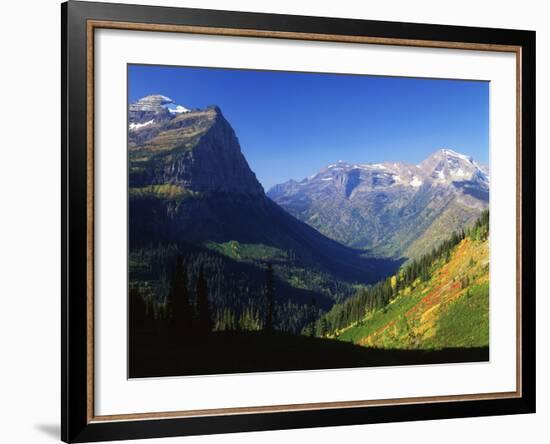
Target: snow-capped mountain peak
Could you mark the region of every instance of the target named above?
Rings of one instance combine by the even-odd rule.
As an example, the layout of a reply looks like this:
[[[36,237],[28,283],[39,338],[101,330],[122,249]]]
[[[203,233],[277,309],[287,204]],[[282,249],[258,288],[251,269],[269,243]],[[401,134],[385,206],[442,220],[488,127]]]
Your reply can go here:
[[[418,165],[401,162],[363,163],[350,163],[340,160],[329,165],[299,182],[292,181],[279,185],[273,194],[277,194],[285,189],[316,189],[328,191],[332,189],[339,190],[351,198],[359,192],[367,190],[387,190],[402,189],[419,190],[423,187],[438,186],[451,187],[457,189],[465,187],[474,187],[482,189],[485,193],[489,188],[489,174],[475,162],[473,158],[447,148],[443,148],[435,152]]]
[[[160,94],[157,94],[144,97],[129,105],[129,117],[130,129],[137,129],[132,127],[132,125],[143,124],[152,120],[159,121],[164,121],[180,114],[190,112],[190,109],[178,104],[171,98]]]
[[[480,180],[488,182],[488,174],[481,166],[476,163],[472,157],[460,153],[447,148],[443,148],[435,152],[422,162],[419,167],[423,174],[438,182],[450,183],[456,181]]]
[[[168,97],[161,95],[150,95],[139,99],[136,103],[130,104],[129,111],[148,111],[157,112],[161,110],[168,105],[172,104],[175,102]]]
[[[452,150],[447,148],[442,148],[440,151],[447,156],[457,158],[468,162],[473,163],[473,158],[470,156],[465,155]]]

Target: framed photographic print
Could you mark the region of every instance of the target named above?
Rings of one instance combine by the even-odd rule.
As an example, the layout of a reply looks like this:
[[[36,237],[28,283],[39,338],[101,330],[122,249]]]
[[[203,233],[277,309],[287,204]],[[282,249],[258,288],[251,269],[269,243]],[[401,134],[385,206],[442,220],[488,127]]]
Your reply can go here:
[[[68,1],[62,5],[62,252],[62,440],[80,442],[535,412],[535,32],[523,31]]]

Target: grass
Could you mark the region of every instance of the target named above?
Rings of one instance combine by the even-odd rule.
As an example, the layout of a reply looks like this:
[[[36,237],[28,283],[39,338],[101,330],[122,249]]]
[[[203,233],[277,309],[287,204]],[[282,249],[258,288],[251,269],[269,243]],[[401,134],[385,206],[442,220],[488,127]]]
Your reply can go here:
[[[129,188],[129,193],[130,197],[151,197],[163,199],[181,201],[185,199],[199,196],[200,193],[186,189],[178,185],[170,184],[163,184],[159,185],[150,185],[143,187],[133,187]]]
[[[448,262],[441,260],[433,266],[432,277],[426,282],[416,281],[414,286],[401,290],[389,305],[382,309],[367,314],[363,320],[337,333],[337,338],[342,341],[351,342],[368,347],[399,349],[439,349],[453,347],[486,347],[489,343],[489,285],[488,262],[488,243],[465,238],[454,250]]]
[[[487,282],[480,285],[473,286],[468,294],[450,304],[448,308],[441,316],[437,325],[437,334],[427,343],[435,348],[443,348],[449,346],[488,346],[489,342],[489,283]]]
[[[192,149],[215,122],[216,114],[212,109],[207,111],[195,112],[181,114],[171,121],[168,128],[164,128],[159,134],[154,135],[151,139],[140,142],[132,143],[131,150],[134,155],[141,153],[145,154],[149,157],[154,153],[162,153],[171,152],[175,149],[181,149],[188,150]]]
[[[219,243],[210,241],[205,244],[206,247],[212,250],[222,254],[232,259],[239,260],[259,260],[263,261],[270,260],[287,260],[287,253],[278,248],[262,244],[251,244],[241,243],[235,240],[231,240],[223,243]]]
[[[427,285],[421,285],[414,293],[409,296],[405,296],[394,299],[388,306],[366,316],[363,321],[351,328],[342,332],[338,337],[339,340],[357,343],[361,341],[363,338],[368,337],[380,329],[397,319],[403,319],[406,313],[421,301],[423,294],[422,290]]]

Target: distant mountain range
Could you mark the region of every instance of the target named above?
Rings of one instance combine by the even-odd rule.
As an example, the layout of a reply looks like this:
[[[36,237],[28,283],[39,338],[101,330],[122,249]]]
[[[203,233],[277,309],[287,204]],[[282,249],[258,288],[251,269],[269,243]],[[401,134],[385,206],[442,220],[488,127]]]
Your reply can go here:
[[[473,222],[489,204],[489,175],[487,170],[470,157],[448,149],[439,149],[418,165],[398,162],[355,164],[339,161],[328,166],[312,176],[299,182],[292,180],[272,187],[266,194],[287,211],[325,235],[353,248],[365,249],[376,256],[418,257],[432,248],[447,237],[453,231],[462,229]]]

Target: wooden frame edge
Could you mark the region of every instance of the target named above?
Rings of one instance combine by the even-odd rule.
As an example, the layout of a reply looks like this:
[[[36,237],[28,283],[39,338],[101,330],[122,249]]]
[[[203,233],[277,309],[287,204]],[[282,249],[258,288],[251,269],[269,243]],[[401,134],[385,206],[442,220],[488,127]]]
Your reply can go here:
[[[86,177],[87,219],[86,223],[87,231],[87,295],[86,300],[87,322],[87,400],[86,410],[88,423],[94,419],[95,403],[95,352],[94,319],[95,315],[94,304],[94,267],[95,263],[94,254],[95,250],[94,223],[94,214],[95,208],[94,201],[95,174],[94,139],[95,123],[94,114],[95,110],[94,79],[95,60],[94,55],[94,30],[93,26],[87,26],[86,39],[86,73],[87,77],[86,94],[87,121],[86,130],[87,139],[86,154],[86,164],[87,172]]]
[[[175,418],[190,418],[220,416],[227,416],[243,414],[282,413],[301,411],[309,411],[326,410],[342,408],[352,408],[375,407],[398,405],[409,405],[421,402],[425,404],[433,404],[447,402],[456,402],[520,398],[521,395],[517,392],[503,392],[483,394],[437,396],[398,398],[378,400],[348,401],[295,404],[286,404],[265,406],[221,408],[215,409],[204,409],[142,413],[103,415],[93,417],[90,423],[136,420],[149,420]]]
[[[360,36],[331,34],[309,33],[281,31],[271,31],[251,29],[180,25],[153,24],[133,22],[98,20],[88,20],[88,27],[93,30],[97,28],[137,31],[181,33],[235,37],[273,38],[278,39],[327,42],[344,43],[372,44],[390,46],[423,47],[432,48],[490,51],[499,52],[516,52],[520,50],[520,46],[512,45],[460,42],[396,38]]]
[[[522,62],[522,58],[523,52],[520,46],[515,54],[516,58],[516,390],[521,398],[523,391],[523,379],[522,364],[523,360],[522,313],[523,304],[522,271],[523,245],[522,238],[523,215],[522,208],[522,184],[523,174],[522,170],[523,150],[522,135],[523,131],[522,120],[522,93],[523,89]]]

